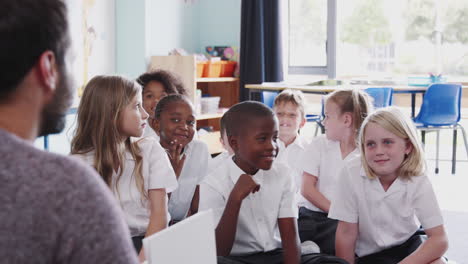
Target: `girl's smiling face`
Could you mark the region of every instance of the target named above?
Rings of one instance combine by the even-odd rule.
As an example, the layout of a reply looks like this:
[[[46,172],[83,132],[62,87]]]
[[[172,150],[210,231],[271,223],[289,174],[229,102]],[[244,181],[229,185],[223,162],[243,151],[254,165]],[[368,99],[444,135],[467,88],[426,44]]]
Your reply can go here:
[[[150,115],[150,119],[154,118],[154,111],[157,104],[163,97],[167,96],[164,86],[161,82],[155,81],[151,81],[144,87],[143,92],[143,106],[147,113]]]
[[[168,148],[174,143],[181,144],[184,148],[193,138],[196,127],[196,120],[192,106],[183,100],[178,101],[174,101],[167,104],[161,114],[159,119],[155,120],[155,126],[156,130],[160,136],[160,142],[163,147]]]
[[[405,158],[405,155],[410,153],[412,149],[412,145],[406,140],[397,136],[375,123],[370,123],[365,127],[364,136],[364,142],[365,158],[368,165],[379,178],[394,179],[398,176],[398,171],[402,164]]]

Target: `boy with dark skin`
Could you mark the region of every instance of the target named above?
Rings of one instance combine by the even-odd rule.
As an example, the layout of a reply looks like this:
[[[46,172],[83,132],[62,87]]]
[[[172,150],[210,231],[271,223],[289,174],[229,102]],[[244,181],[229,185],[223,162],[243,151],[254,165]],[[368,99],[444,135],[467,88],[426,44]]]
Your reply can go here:
[[[278,152],[277,140],[278,136],[278,121],[271,109],[260,103],[250,101],[237,104],[226,113],[227,124],[226,129],[229,143],[235,153],[232,159],[228,159],[208,176],[201,185],[200,210],[212,208],[215,216],[219,221],[215,230],[218,259],[218,263],[318,263],[316,256],[301,256],[296,224],[297,208],[294,204],[294,190],[291,177],[286,166],[274,162]],[[280,237],[275,236],[279,231]]]

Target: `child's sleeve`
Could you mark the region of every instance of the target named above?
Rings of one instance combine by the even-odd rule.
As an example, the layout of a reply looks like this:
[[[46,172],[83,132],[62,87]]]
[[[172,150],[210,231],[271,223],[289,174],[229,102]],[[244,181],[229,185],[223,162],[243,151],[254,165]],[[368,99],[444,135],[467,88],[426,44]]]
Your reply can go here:
[[[356,179],[355,175],[351,175],[348,173],[348,169],[345,165],[341,170],[338,179],[338,188],[332,200],[328,216],[330,218],[351,223],[358,223],[358,207],[357,198],[354,192],[354,187],[355,183],[352,183],[352,178],[355,180],[359,180],[361,179]]]
[[[199,211],[203,211],[205,210],[212,209],[213,213],[215,226],[217,226],[222,216],[224,209],[226,205],[226,201],[223,196],[220,192],[216,191],[216,189],[205,182],[200,183],[200,192]]]
[[[199,141],[199,151],[197,159],[198,159],[199,169],[199,175],[196,176],[198,176],[197,185],[201,184],[203,180],[204,180],[208,173],[209,167],[209,163],[211,160],[211,156],[209,152],[208,147],[205,142]]]
[[[281,175],[284,179],[283,190],[281,198],[279,211],[278,214],[278,218],[288,218],[292,217],[297,218],[298,214],[297,204],[295,198],[295,192],[292,180],[292,176],[290,174],[287,166],[284,166],[280,171]]]
[[[153,141],[149,152],[147,157],[143,156],[149,160],[143,162],[149,162],[148,188],[149,189],[154,189],[165,188],[167,193],[174,191],[178,187],[177,179],[168,157],[165,151],[162,147],[157,141]]]
[[[428,177],[424,176],[419,177],[424,177],[421,181],[419,185],[415,187],[416,192],[414,200],[415,213],[423,228],[426,229],[432,228],[443,224],[443,218],[433,189]]]
[[[302,164],[303,171],[313,175],[319,177],[320,173],[321,150],[320,143],[323,139],[324,138],[320,136],[313,139],[311,143],[307,146],[303,156],[302,159],[301,166]]]

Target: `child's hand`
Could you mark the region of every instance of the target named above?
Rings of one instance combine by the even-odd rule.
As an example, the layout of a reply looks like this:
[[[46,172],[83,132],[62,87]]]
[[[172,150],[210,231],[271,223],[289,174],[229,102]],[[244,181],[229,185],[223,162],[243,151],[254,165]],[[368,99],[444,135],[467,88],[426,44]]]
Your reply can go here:
[[[182,154],[181,153],[183,148],[181,144],[177,144],[177,140],[173,140],[175,141],[171,141],[171,146],[169,150],[168,148],[168,156],[177,178],[180,176],[184,163],[186,156]]]
[[[246,174],[242,174],[237,181],[232,191],[232,193],[235,197],[241,201],[251,193],[254,193],[260,190],[260,185],[255,181],[251,175]]]

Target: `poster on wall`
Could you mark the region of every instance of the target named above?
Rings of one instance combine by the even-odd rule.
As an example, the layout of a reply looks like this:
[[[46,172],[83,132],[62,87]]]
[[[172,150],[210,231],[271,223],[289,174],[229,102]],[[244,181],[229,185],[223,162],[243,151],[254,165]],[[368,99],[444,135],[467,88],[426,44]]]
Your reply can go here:
[[[77,96],[75,96],[75,106],[78,105],[79,99],[87,82],[96,75],[111,74],[115,73],[115,0],[84,0],[80,1],[72,0],[68,0],[67,3],[69,15],[71,37],[72,41],[72,48],[75,58],[73,63],[72,72],[77,88]]]

